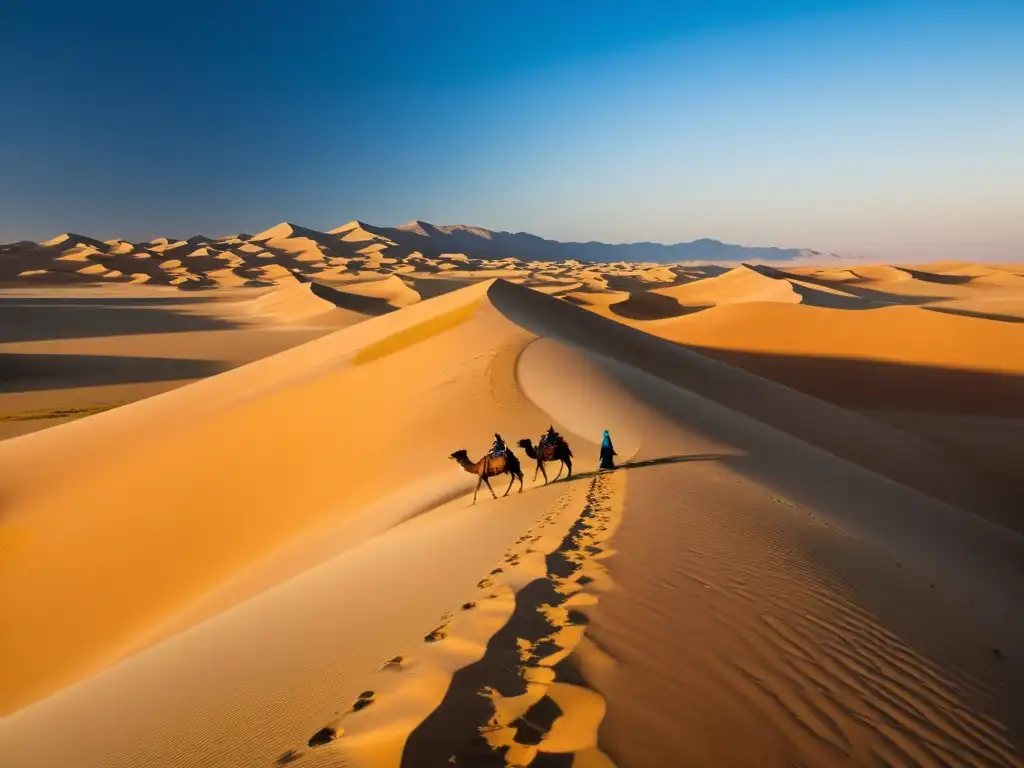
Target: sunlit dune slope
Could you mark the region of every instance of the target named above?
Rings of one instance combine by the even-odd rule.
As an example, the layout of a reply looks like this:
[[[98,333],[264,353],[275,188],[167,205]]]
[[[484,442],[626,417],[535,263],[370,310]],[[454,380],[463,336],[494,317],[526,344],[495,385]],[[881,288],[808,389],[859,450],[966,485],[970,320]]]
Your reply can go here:
[[[666,288],[654,288],[650,292],[673,298],[683,306],[694,307],[710,306],[755,301],[769,301],[789,303],[797,303],[800,299],[788,282],[767,277],[744,265],[737,267],[722,275]]]
[[[249,311],[254,314],[285,323],[306,321],[316,318],[327,319],[323,316],[330,314],[332,323],[354,323],[363,320],[366,316],[353,309],[347,295],[328,286],[312,282],[303,282],[293,280],[282,284],[253,300],[249,306]]]
[[[521,754],[582,764],[651,764],[652,753],[727,766],[756,744],[762,766],[825,765],[839,753],[867,765],[910,752],[936,767],[951,750],[970,749],[996,765],[1019,762],[1021,670],[991,653],[1023,642],[1024,539],[975,515],[995,503],[970,473],[903,433],[527,288],[497,280],[417,303],[260,362],[117,411],[0,444],[0,494],[6,500],[3,611],[22,632],[3,635],[5,710],[36,700],[0,723],[0,761],[25,766],[351,765],[444,765],[450,755],[480,754],[481,737],[509,738]],[[473,479],[446,458],[457,447],[479,456],[495,430],[509,440],[538,433],[552,422],[571,440],[579,465],[574,482],[534,488],[509,500],[466,508]],[[513,694],[558,702],[533,744],[515,742],[520,705]],[[597,440],[610,428],[622,462],[638,462],[614,474],[593,475]],[[44,458],[70,468],[58,486],[37,469]],[[315,735],[340,718],[335,740],[319,747]],[[886,718],[867,717],[865,701],[883,702]],[[373,693],[373,706],[352,707],[361,691]]]
[[[811,306],[762,303],[721,307],[644,327],[663,338],[706,349],[712,354],[793,386],[848,405],[901,407],[1024,416],[1024,324],[992,321],[911,307],[886,307],[862,311],[848,311]]]
[[[19,661],[5,671],[4,704],[7,710],[100,668],[161,636],[163,624],[194,600],[319,519],[371,504],[391,482],[396,462],[404,483],[438,472],[437,464],[420,460],[421,454],[444,457],[456,448],[477,446],[496,428],[518,424],[494,405],[468,420],[459,415],[478,390],[472,379],[453,387],[451,376],[483,345],[490,349],[498,337],[507,339],[511,355],[522,334],[493,312],[469,324],[487,287],[483,284],[380,318],[216,378],[72,424],[0,443],[0,494],[5,500],[5,527],[14,543],[6,560],[3,599],[6,616],[34,631],[4,635],[3,659]],[[447,485],[453,493],[465,487],[467,476],[453,475]],[[45,482],[55,464],[62,467],[62,483]],[[338,494],[338,472],[347,476],[343,497]],[[429,408],[422,407],[424,397],[433,392]],[[88,596],[103,593],[100,603]]]

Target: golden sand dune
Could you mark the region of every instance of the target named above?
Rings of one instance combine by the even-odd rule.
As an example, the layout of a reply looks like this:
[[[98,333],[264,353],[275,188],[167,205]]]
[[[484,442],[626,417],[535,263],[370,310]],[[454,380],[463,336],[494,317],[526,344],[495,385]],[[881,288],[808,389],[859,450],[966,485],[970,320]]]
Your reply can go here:
[[[383,301],[393,308],[399,308],[411,305],[420,300],[420,295],[406,284],[400,277],[390,276],[377,280],[370,280],[346,284],[338,289],[340,293]]]
[[[900,268],[887,265],[871,265],[873,266],[858,267],[851,270],[858,280],[876,282],[902,282],[911,279],[912,275],[905,270]]]
[[[1024,765],[1024,617],[1024,485],[1018,477],[1024,433],[1024,271],[1013,265],[685,265],[532,261],[495,250],[503,232],[415,223],[391,230],[355,221],[326,233],[283,223],[256,235],[100,241],[74,234],[0,247],[0,282],[20,288],[0,294],[0,437],[58,424],[0,442],[0,612],[13,631],[0,632],[0,764],[23,766],[264,766],[583,765]],[[544,486],[521,449],[525,492],[470,505],[476,480],[448,457],[460,447],[480,458],[497,430],[511,445],[554,424],[573,446],[574,477]],[[596,475],[597,447],[606,428],[615,442],[620,470]],[[503,475],[490,481],[500,495],[510,483]]]
[[[0,600],[13,631],[2,634],[4,720],[0,721],[0,763],[22,766],[350,765],[417,766],[496,760],[514,766],[568,758],[576,765],[710,764],[767,766],[966,763],[1014,766],[1024,763],[1024,673],[1016,658],[1024,644],[1024,536],[991,522],[1002,502],[975,470],[924,440],[542,293],[500,280],[478,283],[365,321],[294,349],[140,402],[0,444],[5,554]],[[536,487],[525,455],[526,492],[469,506],[475,480],[447,457],[461,447],[480,457],[495,430],[508,440],[537,435],[552,422],[571,443],[576,463],[573,480]],[[899,323],[966,323],[970,319],[901,308],[852,312],[761,302],[724,306],[650,327],[709,326],[716,315],[759,310],[824,313],[819,320],[890,316]],[[597,445],[605,428],[612,432],[621,469],[595,475]],[[61,466],[61,483],[44,482],[52,466]]]
[[[747,266],[739,266],[722,275],[667,288],[653,288],[652,293],[673,298],[684,307],[704,307],[754,301],[767,301],[789,303],[797,303],[801,298],[786,281],[773,279],[760,274]]]
[[[801,303],[806,305],[839,309],[868,309],[884,305],[882,304],[821,283],[812,283],[792,277],[787,279],[794,293],[798,295]]]
[[[993,270],[985,274],[974,277],[971,282],[975,286],[983,284],[1016,289],[1024,289],[1024,275],[1010,273],[1003,270]]]
[[[900,306],[881,307],[867,311],[846,311],[825,307],[772,302],[727,305],[652,325],[651,329],[660,336],[693,345],[810,356],[843,357],[917,365],[930,365],[955,369],[1024,374],[1024,324],[1001,323],[931,311],[924,308]]]
[[[566,294],[565,298],[575,303],[585,305],[596,307],[605,307],[625,301],[631,296],[628,291],[573,291]]]
[[[336,326],[347,325],[359,322],[367,317],[350,308],[351,302],[348,294],[325,285],[312,282],[301,282],[294,278],[289,282],[282,282],[274,289],[253,300],[248,309],[254,314],[283,322],[292,323],[316,319],[322,322],[329,322]]]

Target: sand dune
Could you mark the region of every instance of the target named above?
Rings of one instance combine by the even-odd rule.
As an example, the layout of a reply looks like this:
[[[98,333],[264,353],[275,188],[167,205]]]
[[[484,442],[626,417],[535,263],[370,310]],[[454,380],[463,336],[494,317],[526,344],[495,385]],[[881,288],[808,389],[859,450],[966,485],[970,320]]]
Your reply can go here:
[[[470,286],[361,323],[287,352],[151,399],[0,445],[0,484],[8,542],[2,598],[13,625],[31,630],[3,635],[5,717],[0,727],[2,762],[20,765],[443,765],[503,753],[507,765],[566,755],[581,765],[644,765],[670,754],[691,763],[740,764],[756,749],[760,765],[898,762],[910,754],[918,765],[943,765],[952,754],[987,765],[1021,764],[1023,678],[1011,658],[1023,642],[1024,538],[973,514],[993,503],[971,472],[907,435],[530,289],[500,281]],[[474,480],[446,458],[457,447],[479,456],[494,429],[509,438],[537,434],[553,421],[578,457],[576,480],[534,488],[527,461],[527,492],[467,507]],[[595,476],[596,442],[610,428],[624,469]],[[73,468],[59,485],[38,483],[42,457]],[[177,483],[153,456],[176,457]],[[711,309],[686,320],[764,303]]]
[[[346,284],[338,289],[341,293],[362,297],[381,300],[394,308],[399,308],[411,305],[419,301],[420,295],[399,278],[394,276],[390,276],[380,280],[371,280],[355,283]]]
[[[911,307],[885,307],[866,312],[850,312],[825,307],[777,303],[725,305],[652,326],[658,335],[694,345],[731,349],[900,362],[911,365],[932,365],[960,369],[1024,374],[1024,328],[1012,323],[996,323]]]
[[[24,767],[219,766],[670,765],[1024,765],[1024,522],[1018,446],[1024,422],[1024,327],[1017,269],[959,262],[922,265],[679,265],[532,261],[493,249],[503,232],[417,223],[387,229],[355,221],[326,233],[285,223],[254,235],[102,241],[76,235],[1,247],[0,278],[6,285],[80,286],[7,290],[0,297],[0,358],[10,375],[0,385],[0,412],[58,425],[0,441],[0,611],[13,631],[0,633],[0,764]],[[525,491],[493,501],[448,455],[460,447],[479,458],[496,430],[511,444],[554,424],[575,454],[573,479],[544,485],[520,449]],[[598,444],[606,428],[614,438],[620,470],[596,474]]]
[[[713,277],[668,288],[653,288],[652,293],[670,297],[686,308],[704,307],[755,301],[768,301],[788,303],[796,303],[801,299],[786,281],[776,280],[762,275],[746,266],[740,266],[720,276]]]
[[[363,320],[366,316],[345,307],[349,302],[346,293],[327,286],[313,282],[301,282],[295,278],[290,282],[281,282],[277,288],[253,300],[248,309],[253,313],[279,321],[291,323],[310,320],[315,318],[338,326],[351,324]]]

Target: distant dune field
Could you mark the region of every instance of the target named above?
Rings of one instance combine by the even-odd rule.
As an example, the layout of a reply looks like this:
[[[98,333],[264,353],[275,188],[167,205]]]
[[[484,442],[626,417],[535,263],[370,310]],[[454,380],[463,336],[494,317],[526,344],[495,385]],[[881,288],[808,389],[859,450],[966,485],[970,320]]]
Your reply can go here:
[[[72,236],[2,247],[0,302],[0,615],[0,764],[20,767],[535,766],[1024,766],[1024,360],[1024,267],[950,262],[909,266],[832,259],[691,263],[544,261],[506,255],[507,233],[417,224],[387,230],[354,222],[326,233],[283,224],[256,235],[137,243]],[[520,447],[525,490],[500,475],[470,504],[477,479],[449,457],[461,448],[480,459],[497,431],[511,446],[554,425],[573,448],[573,477],[545,485]],[[618,470],[596,471],[603,431],[614,440]]]

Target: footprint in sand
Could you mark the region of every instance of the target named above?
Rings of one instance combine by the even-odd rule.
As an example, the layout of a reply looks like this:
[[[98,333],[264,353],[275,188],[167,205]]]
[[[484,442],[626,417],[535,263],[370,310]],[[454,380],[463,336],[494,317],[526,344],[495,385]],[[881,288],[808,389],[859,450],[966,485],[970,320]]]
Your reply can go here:
[[[317,731],[308,741],[308,747],[313,748],[322,747],[338,739],[343,733],[339,719]],[[346,713],[350,714],[361,710],[375,702],[375,691],[369,690],[361,693]],[[296,750],[292,749],[282,755],[277,761],[280,766],[298,759],[300,755]]]
[[[432,643],[437,642],[447,637],[448,624],[444,624],[431,632],[425,636],[424,641]]]
[[[339,730],[330,726],[326,726],[318,731],[309,739],[308,744],[310,748],[318,748],[330,743],[336,739],[340,734]],[[294,750],[289,751],[294,753]],[[294,757],[290,759],[296,759]]]
[[[374,691],[363,691],[352,706],[351,711],[354,712],[362,710],[374,702]]]

